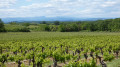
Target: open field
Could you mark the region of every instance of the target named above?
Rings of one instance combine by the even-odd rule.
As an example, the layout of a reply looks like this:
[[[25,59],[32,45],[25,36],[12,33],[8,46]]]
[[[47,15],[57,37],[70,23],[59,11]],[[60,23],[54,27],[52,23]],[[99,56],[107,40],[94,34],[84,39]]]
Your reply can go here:
[[[20,62],[21,64],[22,62],[22,67],[28,66],[35,67],[35,64],[37,67],[41,67],[41,65],[44,67],[49,67],[47,66],[56,67],[54,66],[57,62],[57,66],[62,67],[77,67],[73,65],[77,65],[79,67],[82,65],[81,67],[85,67],[84,65],[89,65],[87,66],[86,67],[95,67],[101,65],[101,62],[99,62],[100,56],[102,60],[100,61],[104,60],[104,63],[107,63],[107,66],[110,67],[116,67],[120,66],[120,52],[120,32],[63,32],[31,32],[27,33],[17,32],[11,32],[7,33],[0,33],[0,51],[1,55],[0,56],[0,60],[1,64],[4,64],[8,67],[11,67],[12,64],[14,67],[21,66]],[[94,57],[94,62],[92,62],[92,60]],[[3,63],[3,59],[5,60],[4,63]],[[6,57],[3,58],[3,55],[4,56]],[[118,51],[118,56],[117,54]],[[28,62],[30,61],[31,63]],[[76,61],[78,62],[73,62]],[[97,63],[96,61],[97,59]],[[94,63],[95,61],[95,65]],[[94,56],[91,56],[92,55]],[[1,59],[2,58],[2,61]]]

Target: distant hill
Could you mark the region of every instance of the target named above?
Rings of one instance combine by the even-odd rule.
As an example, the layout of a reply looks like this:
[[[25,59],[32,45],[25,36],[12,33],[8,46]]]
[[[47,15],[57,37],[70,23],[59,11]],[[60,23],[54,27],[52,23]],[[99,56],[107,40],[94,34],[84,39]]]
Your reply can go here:
[[[47,17],[41,16],[43,17],[26,17],[20,18],[22,17],[18,18],[2,18],[2,19],[5,23],[13,21],[19,21],[17,22],[28,21],[90,21],[101,20],[108,19],[106,18],[82,18],[68,17]]]

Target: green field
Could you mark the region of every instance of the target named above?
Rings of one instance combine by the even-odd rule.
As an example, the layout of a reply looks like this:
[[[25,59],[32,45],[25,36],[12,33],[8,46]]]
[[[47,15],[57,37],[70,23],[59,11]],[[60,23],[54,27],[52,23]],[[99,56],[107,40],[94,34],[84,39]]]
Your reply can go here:
[[[21,41],[28,40],[35,40],[33,41],[40,40],[46,40],[53,39],[57,39],[66,38],[64,39],[68,38],[72,38],[73,37],[74,38],[84,36],[94,36],[92,37],[97,36],[103,36],[101,37],[107,36],[111,36],[115,37],[116,36],[120,36],[120,33],[118,32],[26,32],[28,33],[24,32],[10,32],[6,33],[0,33],[0,42],[4,41],[8,41],[21,40],[19,41],[23,40]]]
[[[78,65],[82,64],[81,63],[85,65],[89,65],[91,64],[91,61],[92,59],[89,54],[90,54],[91,50],[93,52],[93,56],[96,60],[96,54],[102,57],[103,60],[104,58],[106,63],[107,61],[107,66],[110,67],[116,67],[120,66],[120,58],[118,58],[117,59],[116,52],[116,51],[120,51],[120,32],[30,32],[26,33],[20,32],[10,32],[6,33],[0,33],[0,51],[1,55],[0,56],[0,61],[2,65],[3,63],[3,56],[6,56],[7,60],[5,62],[6,67],[11,67],[7,64],[11,62],[16,62],[16,64],[20,64],[18,62],[19,59],[21,63],[21,61],[33,59],[32,57],[34,56],[35,60],[34,61],[36,62],[34,63],[31,62],[31,65],[25,64],[27,63],[22,62],[22,67],[29,66],[33,67],[36,63],[36,65],[42,63],[42,66],[44,67],[48,67],[48,65],[53,65],[54,61],[56,61],[55,58],[57,58],[58,66],[73,67],[77,67],[73,65]],[[81,58],[77,63],[72,61],[76,61],[80,55]],[[98,67],[100,64],[99,60],[96,64],[97,64]],[[85,53],[88,57],[86,60],[85,59]],[[96,67],[94,66],[82,66],[85,67]],[[43,52],[43,49],[40,47],[44,47],[45,48]],[[100,50],[102,47],[103,55],[102,54],[101,50]],[[76,53],[77,50],[81,51],[79,52]],[[111,51],[111,54],[109,54],[109,51]],[[119,57],[120,57],[120,53],[119,53],[118,57]],[[85,60],[87,63],[88,64],[85,64]],[[77,54],[73,55],[73,53],[75,53]],[[10,56],[7,57],[7,54],[8,55]],[[66,62],[64,65],[64,61]],[[74,66],[70,66],[70,64],[72,65]],[[17,54],[14,53],[17,52]],[[17,67],[17,66],[18,65],[14,66]],[[13,60],[11,59],[14,58]],[[77,66],[79,67],[81,66]],[[4,59],[5,61],[5,58]]]

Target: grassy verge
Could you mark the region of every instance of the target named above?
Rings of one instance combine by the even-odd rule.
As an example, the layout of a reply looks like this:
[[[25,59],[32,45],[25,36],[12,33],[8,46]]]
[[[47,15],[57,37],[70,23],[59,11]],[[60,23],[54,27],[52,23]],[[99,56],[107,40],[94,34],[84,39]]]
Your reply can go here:
[[[120,67],[120,59],[116,59],[110,62],[107,62],[107,67]],[[97,67],[103,67],[101,65]]]

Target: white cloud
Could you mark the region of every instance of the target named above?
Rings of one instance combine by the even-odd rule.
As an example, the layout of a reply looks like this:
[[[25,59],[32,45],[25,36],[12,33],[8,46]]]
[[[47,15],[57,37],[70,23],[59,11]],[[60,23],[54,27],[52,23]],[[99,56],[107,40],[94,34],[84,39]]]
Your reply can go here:
[[[9,7],[16,3],[16,0],[0,0],[0,8],[4,8]]]
[[[8,12],[15,11],[15,9],[0,9],[0,12]]]
[[[71,17],[107,17],[108,16],[109,17],[109,14],[111,14],[112,16],[115,14],[116,16],[120,15],[119,11],[120,12],[120,10],[119,9],[115,9],[115,8],[119,8],[120,5],[119,5],[120,1],[119,0],[114,0],[113,2],[112,0],[106,0],[106,1],[105,0],[50,0],[49,2],[45,2],[45,3],[32,3],[31,5],[21,5],[21,6],[15,9],[2,9],[2,10],[0,10],[0,12],[1,13],[0,16],[4,15],[4,17],[29,17],[29,16],[32,17],[32,16],[49,16],[50,17],[50,16],[71,16]],[[5,5],[3,5],[3,3],[5,4],[3,1],[5,1],[7,3],[6,7],[11,6],[12,4],[15,4],[16,0],[2,0],[3,3],[2,4],[0,3],[0,5],[2,5],[2,6],[0,6],[1,7],[4,6],[5,7]],[[31,1],[31,0],[26,0],[26,1]],[[114,13],[115,11],[118,11],[116,13]],[[5,10],[6,14],[4,13]],[[9,4],[11,4],[10,6]],[[111,12],[113,12],[112,14]],[[10,3],[8,4],[8,3]],[[7,15],[8,14],[8,15]]]
[[[33,0],[25,0],[29,2]]]
[[[52,7],[52,4],[41,4],[36,3],[26,6],[22,6],[19,8],[24,9],[36,9],[45,8]]]
[[[13,15],[16,10],[14,9],[0,9],[0,17],[13,17]]]
[[[108,2],[103,2],[105,3],[100,6],[105,7],[110,7],[115,5],[116,4],[118,3],[114,1],[106,1]]]

